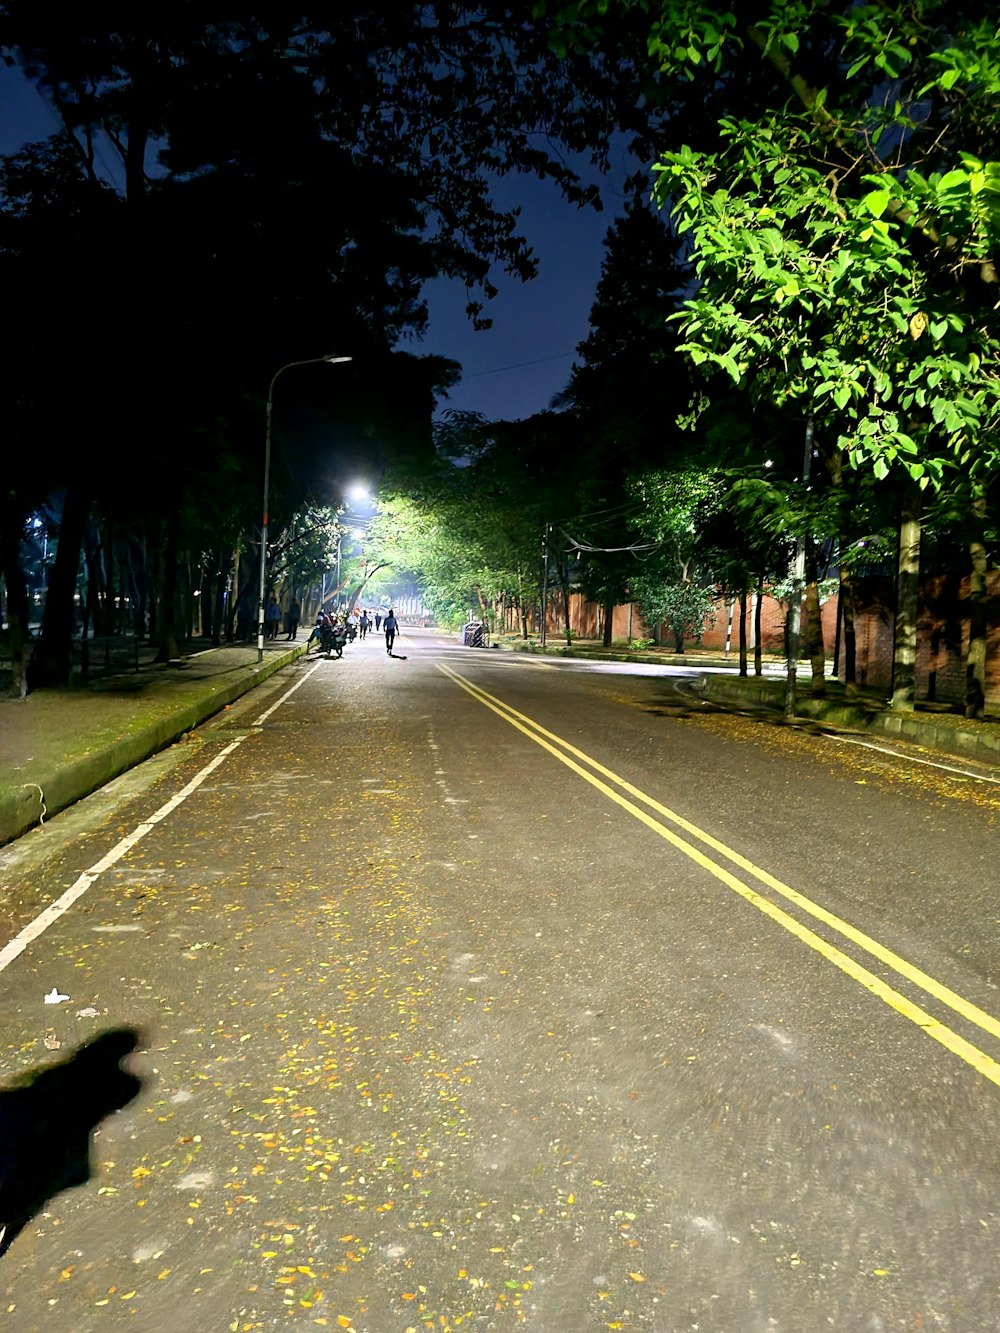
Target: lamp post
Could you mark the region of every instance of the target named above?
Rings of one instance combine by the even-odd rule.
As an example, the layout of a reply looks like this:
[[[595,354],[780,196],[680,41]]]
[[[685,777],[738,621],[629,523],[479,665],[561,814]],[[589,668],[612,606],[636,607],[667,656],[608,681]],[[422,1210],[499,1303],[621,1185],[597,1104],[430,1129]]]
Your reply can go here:
[[[264,470],[258,608],[257,660],[261,663],[263,656],[265,617],[265,596],[268,522],[270,462],[271,454],[271,428],[274,385],[279,375],[291,368],[309,364],[329,363],[333,364],[349,362],[353,359],[348,356],[329,355],[321,357],[295,361],[281,366],[271,378],[266,401],[265,455]]]

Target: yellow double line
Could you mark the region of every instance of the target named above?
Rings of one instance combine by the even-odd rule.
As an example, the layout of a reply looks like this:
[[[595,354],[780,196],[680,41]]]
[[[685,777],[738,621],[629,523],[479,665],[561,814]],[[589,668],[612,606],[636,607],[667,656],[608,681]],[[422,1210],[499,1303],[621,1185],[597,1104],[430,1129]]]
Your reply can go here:
[[[761,912],[834,965],[996,1085],[1000,1087],[1000,1064],[842,951],[741,880],[694,844],[700,843],[762,885],[842,937],[991,1037],[1000,1039],[1000,1021],[857,928],[774,877],[554,733],[444,665],[437,668],[476,699]],[[673,829],[680,829],[688,838],[682,837]]]

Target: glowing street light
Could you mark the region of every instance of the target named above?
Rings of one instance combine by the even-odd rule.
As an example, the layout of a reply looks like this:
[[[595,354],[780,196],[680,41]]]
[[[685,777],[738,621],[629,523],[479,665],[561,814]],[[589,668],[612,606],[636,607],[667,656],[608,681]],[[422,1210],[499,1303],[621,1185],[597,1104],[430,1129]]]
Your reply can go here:
[[[268,524],[270,462],[271,452],[271,428],[274,385],[279,375],[290,368],[310,364],[328,363],[333,364],[351,362],[351,356],[328,355],[323,357],[294,361],[281,366],[272,376],[268,390],[266,405],[265,451],[259,581],[257,655],[258,663],[262,661],[263,655],[264,634],[266,567]]]
[[[337,608],[341,607],[341,565],[343,536],[348,535],[359,542],[365,537],[367,523],[372,520],[356,515],[351,515],[355,527],[341,527],[338,522],[335,575],[337,592]],[[347,508],[353,506],[368,505],[372,498],[368,486],[362,482],[355,482],[344,490],[344,498],[347,502]]]

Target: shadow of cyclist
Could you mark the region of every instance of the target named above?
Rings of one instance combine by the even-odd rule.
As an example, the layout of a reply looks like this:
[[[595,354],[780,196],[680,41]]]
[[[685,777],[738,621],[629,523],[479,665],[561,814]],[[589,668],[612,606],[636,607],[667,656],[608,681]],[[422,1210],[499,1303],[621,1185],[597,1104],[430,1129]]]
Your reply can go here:
[[[91,1178],[91,1137],[103,1119],[131,1102],[142,1088],[142,1080],[121,1068],[121,1061],[139,1045],[139,1033],[125,1028],[109,1030],[79,1048],[68,1060],[27,1073],[12,1085],[0,1090],[0,1256],[5,1253],[16,1236],[52,1197],[64,1190],[84,1183]]]

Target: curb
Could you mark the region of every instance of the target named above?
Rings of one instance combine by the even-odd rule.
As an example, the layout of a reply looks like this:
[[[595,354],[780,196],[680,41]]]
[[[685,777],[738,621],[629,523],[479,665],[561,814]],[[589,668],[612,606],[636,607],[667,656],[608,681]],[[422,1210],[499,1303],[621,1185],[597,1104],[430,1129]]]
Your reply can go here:
[[[901,740],[958,757],[975,760],[990,766],[1000,765],[1000,729],[977,722],[966,728],[937,721],[933,715],[896,712],[881,708],[866,708],[860,704],[802,698],[797,701],[796,716],[847,730]],[[782,706],[784,686],[782,682],[752,681],[705,675],[699,682],[698,693],[704,697],[721,701],[757,703],[777,711]]]
[[[27,833],[45,819],[59,813],[162,750],[305,653],[304,646],[267,657],[263,662],[237,668],[217,681],[206,681],[199,695],[182,700],[168,716],[123,737],[112,745],[51,772],[35,772],[21,787],[9,792],[0,792],[0,847]]]
[[[799,697],[795,715],[847,730],[901,740],[956,757],[974,760],[992,767],[1000,766],[1000,727],[977,722],[965,727],[943,723],[932,714],[895,712],[877,704],[867,707],[862,704]],[[702,658],[696,662],[683,655],[653,655],[596,648],[577,650],[571,647],[513,643],[510,650],[535,655],[549,655],[582,660],[599,660],[688,667],[699,679],[696,689],[701,696],[723,702],[750,703],[776,711],[782,710],[785,686],[783,677],[738,677],[699,672],[699,667],[732,666],[732,660],[720,657]],[[799,664],[804,679],[808,678],[809,662],[804,661]]]

